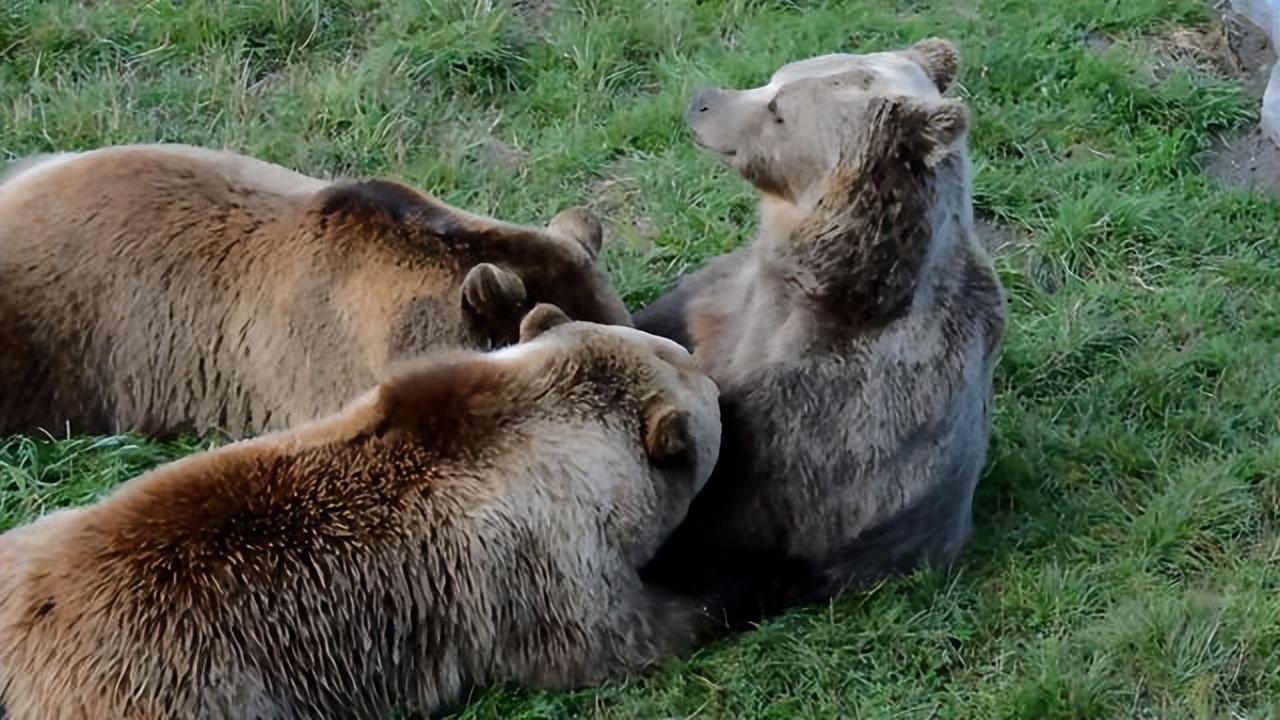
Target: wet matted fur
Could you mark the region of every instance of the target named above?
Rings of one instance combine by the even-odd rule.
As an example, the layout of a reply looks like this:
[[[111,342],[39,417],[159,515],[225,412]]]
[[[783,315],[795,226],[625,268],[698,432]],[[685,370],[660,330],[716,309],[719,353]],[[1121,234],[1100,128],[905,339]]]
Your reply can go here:
[[[319,180],[233,153],[173,145],[119,147],[21,160],[0,183],[0,433],[46,429],[56,432],[98,433],[135,430],[154,435],[221,429],[235,436],[285,427],[337,410],[353,394],[376,383],[389,363],[434,348],[486,349],[514,342],[519,318],[539,301],[556,304],[576,320],[630,325],[626,310],[595,264],[601,241],[600,223],[583,209],[562,211],[546,229],[517,226],[463,212],[393,181],[335,182]]]
[[[646,575],[671,587],[702,594],[733,624],[925,564],[946,565],[957,557],[970,535],[972,498],[987,455],[991,407],[991,376],[1004,326],[1004,296],[991,262],[974,235],[967,143],[967,111],[961,102],[941,97],[957,70],[957,54],[948,41],[927,40],[899,52],[825,56],[783,66],[766,86],[745,91],[703,90],[694,99],[687,118],[698,144],[719,154],[761,192],[761,227],[752,245],[716,260],[637,316],[637,326],[684,342],[721,387],[724,451],[711,481]]]
[[[648,666],[692,641],[690,607],[643,584],[638,572],[681,519],[713,466],[720,441],[716,388],[677,344],[627,328],[571,322],[558,310],[541,304],[526,317],[521,334],[531,341],[486,355],[455,350],[416,361],[339,413],[297,429],[234,444],[175,462],[138,477],[95,505],[62,511],[0,536],[0,696],[11,720],[378,718],[395,708],[429,710],[458,700],[471,685],[507,681],[540,687],[577,687]]]

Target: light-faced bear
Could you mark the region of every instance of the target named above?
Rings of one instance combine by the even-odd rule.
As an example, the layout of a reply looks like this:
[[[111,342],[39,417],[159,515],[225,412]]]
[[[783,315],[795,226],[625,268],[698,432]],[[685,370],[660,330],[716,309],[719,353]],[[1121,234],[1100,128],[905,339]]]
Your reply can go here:
[[[355,393],[376,383],[389,363],[435,348],[488,349],[514,342],[520,317],[538,302],[554,303],[576,320],[631,325],[625,308],[595,265],[602,238],[599,221],[582,209],[565,210],[546,229],[516,226],[463,212],[393,181],[337,182],[319,180],[240,155],[177,145],[152,145],[39,157],[17,164],[0,182],[0,434],[45,428],[55,432],[100,433],[133,430],[155,435],[222,429],[234,436],[282,428],[335,411]]]
[[[11,720],[378,718],[399,708],[426,712],[457,700],[472,686],[503,682],[553,688],[578,687],[644,668],[687,646],[698,619],[694,607],[645,585],[638,573],[681,519],[714,466],[719,440],[717,389],[678,344],[628,328],[572,322],[555,307],[539,305],[522,321],[522,343],[488,354],[451,350],[417,359],[333,417],[182,459],[135,478],[95,505],[61,511],[0,536],[0,696]]]
[[[931,38],[904,50],[860,55],[830,55],[785,65],[765,86],[743,91],[708,89],[697,93],[686,118],[698,145],[719,155],[760,193],[760,228],[753,243],[711,263],[636,316],[638,327],[684,342],[722,390],[723,451],[716,471],[686,520],[645,575],[670,587],[703,595],[731,625],[922,566],[952,563],[970,536],[972,499],[986,456],[990,432],[992,372],[1004,327],[1004,295],[991,261],[975,237],[967,143],[968,114],[962,102],[941,96],[957,72],[957,51],[947,42]]]

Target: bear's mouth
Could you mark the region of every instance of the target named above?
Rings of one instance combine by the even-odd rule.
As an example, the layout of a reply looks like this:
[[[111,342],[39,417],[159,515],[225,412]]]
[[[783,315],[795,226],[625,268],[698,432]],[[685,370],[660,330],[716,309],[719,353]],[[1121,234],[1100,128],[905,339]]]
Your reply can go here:
[[[695,146],[706,151],[713,152],[726,158],[733,158],[737,153],[736,149],[725,149],[713,146],[703,141],[699,134],[695,132],[693,135],[693,139]]]

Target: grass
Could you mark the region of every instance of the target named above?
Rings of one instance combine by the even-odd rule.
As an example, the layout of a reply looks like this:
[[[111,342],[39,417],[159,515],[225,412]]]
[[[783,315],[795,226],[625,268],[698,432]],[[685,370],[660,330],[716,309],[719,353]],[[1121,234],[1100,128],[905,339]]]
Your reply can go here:
[[[1199,161],[1216,133],[1248,124],[1254,107],[1230,81],[1178,66],[1154,80],[1137,49],[1175,29],[1214,21],[1201,0],[915,0],[639,2],[619,0],[234,2],[10,0],[0,6],[0,152],[9,156],[126,142],[179,141],[231,148],[313,174],[397,176],[471,210],[539,223],[567,204],[588,203],[610,220],[609,270],[631,305],[645,302],[677,275],[751,237],[755,204],[748,187],[695,150],[680,126],[681,109],[695,81],[756,85],[785,60],[838,50],[861,51],[898,46],[933,33],[954,38],[965,54],[959,92],[973,105],[977,209],[1017,238],[997,261],[1011,299],[1011,326],[999,369],[992,461],[975,503],[976,535],[962,565],[951,573],[923,573],[826,606],[802,609],[669,664],[651,676],[575,693],[483,691],[460,713],[463,718],[632,717],[1260,718],[1280,716],[1280,362],[1280,203],[1220,186],[1201,175]],[[134,438],[0,438],[0,527],[99,496],[139,471],[209,443],[153,444]],[[1099,55],[1082,42],[1091,31],[1123,40]]]

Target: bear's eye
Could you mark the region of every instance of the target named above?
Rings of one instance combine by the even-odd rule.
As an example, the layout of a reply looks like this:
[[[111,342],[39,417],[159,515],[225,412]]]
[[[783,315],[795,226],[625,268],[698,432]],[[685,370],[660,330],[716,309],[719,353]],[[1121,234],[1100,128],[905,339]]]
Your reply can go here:
[[[778,113],[778,108],[777,99],[776,97],[768,103],[767,108],[775,117],[775,122],[779,124],[784,122],[782,117]]]

